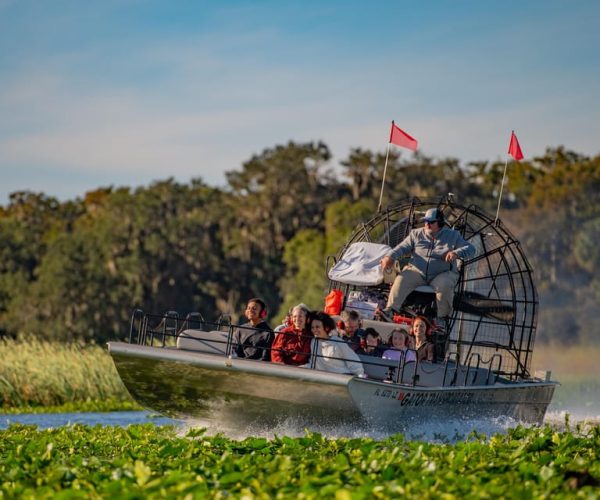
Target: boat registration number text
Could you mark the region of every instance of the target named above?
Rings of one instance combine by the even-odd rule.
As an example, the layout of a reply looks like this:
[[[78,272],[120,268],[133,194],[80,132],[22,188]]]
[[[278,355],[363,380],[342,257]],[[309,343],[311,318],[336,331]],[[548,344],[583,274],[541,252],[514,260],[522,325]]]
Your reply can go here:
[[[432,406],[442,404],[467,404],[472,402],[475,393],[466,391],[447,393],[416,393],[404,392],[400,390],[388,389],[376,389],[374,395],[380,397],[398,400],[402,406],[422,406],[420,405]]]

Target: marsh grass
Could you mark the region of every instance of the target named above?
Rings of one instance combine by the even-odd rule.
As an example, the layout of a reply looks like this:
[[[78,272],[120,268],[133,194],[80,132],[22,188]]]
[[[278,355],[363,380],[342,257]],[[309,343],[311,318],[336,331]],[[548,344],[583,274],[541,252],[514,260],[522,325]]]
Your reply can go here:
[[[5,340],[0,342],[0,407],[7,408],[63,407],[78,402],[84,407],[98,407],[92,402],[98,402],[99,406],[113,408],[123,402],[125,407],[131,407],[131,399],[120,379],[110,356],[103,347],[95,345],[82,346],[74,343],[68,344],[41,341],[33,338],[17,340]]]

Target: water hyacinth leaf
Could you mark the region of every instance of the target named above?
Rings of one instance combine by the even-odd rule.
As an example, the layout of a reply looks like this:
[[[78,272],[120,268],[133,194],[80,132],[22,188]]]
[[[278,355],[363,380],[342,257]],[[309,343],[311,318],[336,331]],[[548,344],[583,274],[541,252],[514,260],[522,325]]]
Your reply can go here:
[[[337,492],[341,490],[340,489],[340,485],[334,484],[330,484],[322,487],[318,490],[319,495],[323,498],[328,496],[335,495],[337,499]],[[340,491],[345,491],[346,490],[342,490]]]
[[[244,474],[238,471],[229,472],[219,477],[219,484],[222,486],[227,486],[231,484],[234,484],[244,479]]]
[[[555,473],[553,468],[549,466],[543,465],[545,466],[542,466],[539,472],[539,475],[542,480],[547,481],[551,479],[554,475]]]
[[[335,500],[351,500],[356,498],[360,498],[356,495],[353,495],[351,491],[347,489],[343,488],[344,489],[337,489],[335,492]]]
[[[186,436],[190,438],[199,437],[204,437],[204,436],[206,432],[206,428],[199,427],[201,428],[189,428],[187,431]]]
[[[167,443],[158,450],[158,456],[166,458],[172,456],[177,455],[183,451],[183,448],[174,443]]]
[[[152,474],[152,470],[142,461],[136,460],[134,467],[134,474],[138,485],[142,486],[147,483]]]
[[[135,440],[127,429],[77,426],[70,428],[45,431],[13,427],[0,432],[0,496],[41,498],[114,497],[124,498],[205,496],[262,497],[393,498],[406,497],[467,498],[472,497],[507,498],[571,497],[571,483],[584,494],[599,486],[600,470],[597,463],[600,432],[593,430],[583,436],[565,437],[572,432],[558,432],[558,441],[564,446],[556,447],[555,431],[544,432],[534,429],[520,430],[518,439],[513,435],[496,436],[488,441],[450,444],[407,442],[400,451],[393,440],[303,438],[304,447],[299,439],[289,438],[299,444],[292,447],[280,440],[266,440],[271,449],[265,454],[252,445],[266,444],[263,438],[248,438],[241,442],[223,437],[195,439],[177,436],[175,429],[137,426]],[[532,451],[538,439],[550,437],[555,447],[560,449]],[[513,454],[523,443],[522,456],[517,468],[512,466]],[[50,461],[41,460],[51,442],[53,446]],[[15,453],[26,437],[27,443],[20,455]],[[434,463],[435,471],[424,471],[423,467]],[[461,469],[455,465],[462,454]],[[555,453],[554,461],[547,461]]]
[[[519,472],[524,478],[528,479],[532,479],[538,476],[539,471],[536,464],[524,460],[520,463],[518,468]]]
[[[253,449],[258,450],[271,447],[270,446],[269,441],[265,438],[251,438],[247,444]]]
[[[395,468],[391,466],[387,466],[382,472],[382,476],[383,480],[388,481],[389,481],[395,478],[397,474],[397,472]]]
[[[336,455],[335,460],[336,464],[341,468],[339,469],[344,469],[349,466],[350,463],[347,456],[343,453],[340,453]]]

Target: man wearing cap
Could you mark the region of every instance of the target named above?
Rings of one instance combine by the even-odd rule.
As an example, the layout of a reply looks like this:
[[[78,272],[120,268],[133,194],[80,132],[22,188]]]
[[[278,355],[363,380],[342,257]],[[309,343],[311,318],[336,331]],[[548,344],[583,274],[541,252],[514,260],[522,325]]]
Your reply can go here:
[[[385,319],[390,319],[394,310],[400,310],[404,301],[409,294],[418,287],[424,285],[430,285],[436,294],[437,314],[439,318],[447,318],[452,310],[454,288],[459,278],[457,259],[467,259],[473,257],[476,251],[475,247],[463,238],[458,231],[446,226],[443,213],[439,208],[432,208],[427,210],[424,219],[424,227],[413,229],[408,236],[385,256],[379,261],[384,272],[389,272],[395,260],[410,254],[411,258],[409,262],[395,279],[391,288],[386,308],[381,312]]]

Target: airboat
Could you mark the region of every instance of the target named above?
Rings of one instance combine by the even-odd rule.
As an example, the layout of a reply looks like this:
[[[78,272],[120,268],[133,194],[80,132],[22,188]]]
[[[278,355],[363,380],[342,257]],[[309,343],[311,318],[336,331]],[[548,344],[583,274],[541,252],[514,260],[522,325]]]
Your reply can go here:
[[[217,427],[242,429],[282,423],[291,418],[303,420],[304,425],[349,422],[396,432],[432,420],[508,417],[526,423],[541,423],[558,383],[550,380],[550,372],[532,374],[531,367],[536,331],[538,300],[531,268],[519,243],[502,222],[474,205],[460,206],[450,195],[439,199],[412,198],[391,205],[357,227],[338,254],[327,259],[329,290],[339,291],[343,300],[342,307],[359,309],[385,300],[391,286],[380,278],[370,282],[341,278],[331,271],[344,265],[346,257],[359,244],[396,246],[414,228],[419,226],[426,210],[435,207],[443,210],[446,222],[477,248],[475,256],[463,262],[455,292],[453,313],[442,329],[438,328],[435,339],[437,358],[433,361],[406,361],[402,355],[398,361],[361,356],[365,375],[338,374],[307,367],[298,367],[236,357],[233,343],[234,333],[239,326],[222,316],[209,323],[199,312],[181,316],[173,311],[163,314],[149,314],[138,309],[133,312],[127,338],[118,342],[109,342],[108,347],[120,376],[132,397],[144,407],[178,419],[199,419],[215,423]],[[428,289],[418,289],[405,300],[406,316],[398,321],[410,321],[410,314],[435,315],[435,297]],[[368,306],[363,314],[363,326],[373,327],[385,337],[397,324],[375,320]]]

